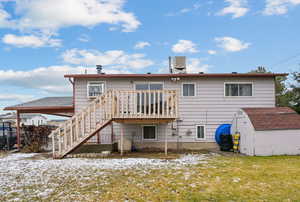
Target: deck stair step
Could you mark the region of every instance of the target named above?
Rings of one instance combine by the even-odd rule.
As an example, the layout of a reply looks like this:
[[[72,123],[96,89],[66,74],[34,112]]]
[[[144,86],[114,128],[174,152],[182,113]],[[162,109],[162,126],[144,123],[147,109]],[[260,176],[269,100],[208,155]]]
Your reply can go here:
[[[150,90],[122,91],[110,90],[105,93],[97,97],[88,104],[88,106],[77,113],[71,118],[63,123],[55,130],[51,133],[53,145],[53,158],[63,158],[85,143],[113,121],[118,120],[124,120],[129,119],[133,120],[140,119],[160,118],[175,119],[178,115],[178,92],[175,90]]]

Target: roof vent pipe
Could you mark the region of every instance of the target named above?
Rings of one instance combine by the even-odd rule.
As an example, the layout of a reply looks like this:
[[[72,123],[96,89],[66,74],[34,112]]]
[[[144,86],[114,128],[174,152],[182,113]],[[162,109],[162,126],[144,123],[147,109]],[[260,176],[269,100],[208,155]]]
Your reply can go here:
[[[171,73],[173,73],[172,64],[172,58],[169,56],[168,60],[169,58],[169,73],[173,74]]]
[[[102,65],[96,65],[97,74],[102,74]]]

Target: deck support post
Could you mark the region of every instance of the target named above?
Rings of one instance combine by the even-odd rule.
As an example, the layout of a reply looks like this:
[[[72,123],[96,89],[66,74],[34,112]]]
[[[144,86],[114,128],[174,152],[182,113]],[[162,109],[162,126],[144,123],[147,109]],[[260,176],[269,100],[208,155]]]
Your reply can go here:
[[[167,131],[165,131],[165,154],[167,157],[168,153],[168,140]]]
[[[123,156],[124,150],[124,124],[121,124],[121,131],[120,144],[120,148],[121,156]]]
[[[111,125],[111,143],[113,146],[114,140],[114,135],[113,122],[109,125]]]
[[[53,132],[52,137],[52,145],[53,159],[55,156],[55,136]]]
[[[97,144],[100,144],[100,132],[98,132],[97,135]]]
[[[17,109],[16,116],[16,120],[17,132],[16,130],[17,136],[17,145],[19,151],[21,146],[20,143],[21,145],[20,136],[21,133],[20,128],[20,114],[18,110]]]

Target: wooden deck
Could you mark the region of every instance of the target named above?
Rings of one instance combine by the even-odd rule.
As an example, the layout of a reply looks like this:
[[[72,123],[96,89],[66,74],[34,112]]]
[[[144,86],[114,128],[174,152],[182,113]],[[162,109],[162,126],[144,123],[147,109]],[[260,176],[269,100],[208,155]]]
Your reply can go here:
[[[59,128],[52,132],[53,148],[53,157],[62,158],[77,148],[108,125],[113,121],[120,123],[135,124],[146,124],[150,123],[154,124],[167,123],[175,120],[178,116],[178,92],[175,90],[153,90],[119,91],[111,90],[96,98],[83,110],[75,115],[69,120],[63,123]]]

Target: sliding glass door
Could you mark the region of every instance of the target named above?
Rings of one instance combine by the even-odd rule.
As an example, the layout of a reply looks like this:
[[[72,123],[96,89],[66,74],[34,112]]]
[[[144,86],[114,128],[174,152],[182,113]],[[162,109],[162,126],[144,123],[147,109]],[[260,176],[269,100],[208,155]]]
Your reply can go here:
[[[163,96],[161,92],[153,92],[156,90],[163,90],[163,84],[161,83],[137,83],[135,86],[136,90],[140,90],[144,92],[138,94],[137,97],[137,112],[140,113],[145,113],[149,114],[154,113],[158,113],[159,110],[161,114],[162,109],[163,97]]]

